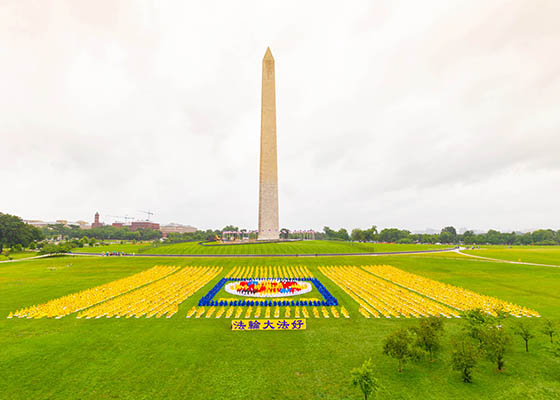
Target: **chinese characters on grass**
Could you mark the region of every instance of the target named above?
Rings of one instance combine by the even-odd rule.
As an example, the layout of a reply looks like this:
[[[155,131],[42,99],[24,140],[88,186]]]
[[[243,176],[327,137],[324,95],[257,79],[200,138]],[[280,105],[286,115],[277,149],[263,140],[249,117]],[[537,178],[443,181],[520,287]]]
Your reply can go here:
[[[260,320],[254,319],[256,320],[232,320],[231,330],[236,331],[242,331],[265,330],[269,331],[302,330],[306,329],[306,319],[268,319]]]

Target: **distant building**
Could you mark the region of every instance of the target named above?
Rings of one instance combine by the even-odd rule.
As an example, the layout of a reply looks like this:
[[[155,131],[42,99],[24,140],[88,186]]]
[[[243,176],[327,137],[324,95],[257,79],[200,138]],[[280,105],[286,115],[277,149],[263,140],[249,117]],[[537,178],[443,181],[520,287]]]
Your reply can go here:
[[[160,225],[161,224],[148,221],[135,221],[131,223],[130,227],[130,231],[136,231],[140,229],[160,230]]]
[[[91,226],[91,228],[94,228],[103,226],[103,225],[99,220],[99,214],[97,211],[94,216],[94,221]]]
[[[38,220],[23,220],[24,222],[28,224],[39,228],[41,227],[45,227],[49,225],[49,223],[44,221]]]
[[[121,222],[113,222],[111,225],[111,226],[119,228],[121,228],[125,225]]]
[[[197,231],[197,228],[187,225],[183,225],[175,223],[169,223],[171,224],[161,226],[161,230],[163,237],[168,237],[166,236],[170,233],[193,233]]]
[[[55,221],[30,220],[22,220],[26,223],[33,226],[41,228],[42,227],[46,227],[50,225],[62,225],[66,227],[78,226],[82,229],[90,229],[91,225],[88,222],[80,220],[76,221],[71,221],[59,219]]]
[[[82,229],[86,230],[91,228],[91,226],[88,222],[81,220],[79,220],[74,223],[76,224]]]

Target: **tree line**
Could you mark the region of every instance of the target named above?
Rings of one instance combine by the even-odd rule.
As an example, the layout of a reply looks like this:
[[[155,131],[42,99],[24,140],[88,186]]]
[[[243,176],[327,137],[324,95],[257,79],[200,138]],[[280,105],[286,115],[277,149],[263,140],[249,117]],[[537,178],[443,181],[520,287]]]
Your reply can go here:
[[[80,239],[85,236],[89,238],[94,238],[98,240],[105,240],[109,239],[116,240],[152,240],[161,238],[162,234],[159,230],[143,229],[132,231],[127,227],[102,226],[89,229],[82,229],[76,225],[50,224],[40,229],[43,235],[47,239],[59,238],[65,240]]]
[[[556,231],[551,229],[542,229],[531,232],[523,233],[516,232],[506,233],[500,232],[496,230],[490,230],[486,233],[476,233],[469,229],[460,235],[453,226],[444,227],[439,234],[414,234],[407,230],[403,230],[396,228],[386,228],[378,231],[377,226],[373,226],[369,229],[353,229],[350,234],[344,227],[336,231],[325,225],[323,232],[316,234],[316,239],[368,242],[385,242],[405,244],[418,243],[424,243],[433,244],[437,243],[448,244],[482,245],[486,244],[501,245],[560,245],[560,230]]]
[[[375,225],[368,229],[354,229],[349,233],[344,227],[336,231],[325,225],[322,232],[316,232],[314,237],[318,240],[329,240],[367,242],[385,242],[405,244],[413,243],[482,245],[486,244],[503,245],[560,245],[560,230],[542,229],[531,232],[523,233],[515,232],[507,233],[491,230],[485,233],[475,233],[471,230],[459,234],[453,226],[445,227],[437,234],[414,234],[409,231],[396,228],[387,228],[380,230]],[[84,237],[88,240],[95,239],[99,241],[108,240],[148,241],[160,239],[163,235],[159,230],[143,229],[132,231],[127,227],[102,226],[85,230],[76,225],[52,224],[42,228],[37,228],[25,223],[20,217],[0,212],[0,253],[4,247],[11,248],[32,248],[41,247],[40,242],[45,239],[65,240],[74,242],[78,240],[78,246],[85,244]],[[211,241],[221,236],[222,232],[226,231],[247,232],[246,228],[240,230],[237,226],[229,225],[220,230],[201,230],[190,233],[170,233],[167,238],[167,242],[172,243],[196,241]],[[295,238],[299,235],[290,235],[288,229],[282,228],[282,234],[284,238]]]
[[[0,253],[2,253],[4,247],[17,249],[21,249],[23,247],[29,247],[31,244],[43,239],[43,235],[39,229],[23,222],[23,220],[17,216],[6,214],[0,212]]]

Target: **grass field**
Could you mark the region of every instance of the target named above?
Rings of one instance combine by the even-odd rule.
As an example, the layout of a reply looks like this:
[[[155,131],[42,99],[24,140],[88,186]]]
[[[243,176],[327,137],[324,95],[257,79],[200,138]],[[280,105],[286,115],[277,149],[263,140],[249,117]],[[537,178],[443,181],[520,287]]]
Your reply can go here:
[[[485,246],[480,248],[482,249],[464,251],[465,253],[480,256],[505,260],[556,265],[560,265],[560,246],[514,246],[510,247],[506,246]]]
[[[521,338],[515,337],[511,351],[506,358],[506,372],[497,373],[493,364],[482,360],[476,369],[473,384],[463,384],[458,374],[449,370],[448,360],[454,337],[460,334],[461,319],[446,320],[444,347],[434,363],[407,364],[403,373],[398,374],[395,361],[381,354],[383,337],[397,328],[416,324],[414,319],[366,319],[357,313],[358,305],[337,286],[318,271],[319,265],[363,265],[384,263],[437,280],[460,286],[536,309],[545,317],[560,322],[560,269],[486,262],[451,253],[419,255],[366,257],[193,259],[101,257],[60,257],[0,264],[0,366],[0,397],[9,399],[76,398],[104,399],[108,398],[143,399],[159,398],[224,399],[264,398],[277,399],[360,399],[359,391],[350,385],[349,371],[371,356],[378,377],[385,388],[382,398],[399,399],[431,399],[442,398],[465,399],[551,399],[560,397],[560,361],[547,353],[547,337],[537,332],[529,354],[525,353]],[[350,312],[351,319],[309,319],[306,332],[231,332],[228,319],[185,319],[186,312],[234,265],[285,265],[307,266]],[[212,265],[225,267],[223,273],[182,304],[177,314],[169,319],[77,319],[72,315],[59,320],[5,319],[10,311],[115,280],[147,269],[155,265]],[[532,324],[541,324],[539,319],[529,319]]]
[[[299,241],[297,242],[226,245],[201,245],[197,242],[179,243],[156,246],[149,244],[116,244],[105,246],[77,248],[72,251],[77,252],[97,253],[107,251],[121,251],[129,253],[162,254],[192,254],[203,255],[207,254],[214,255],[239,254],[245,255],[278,254],[322,254],[345,253],[387,252],[404,251],[412,251],[438,249],[446,248],[451,246],[407,244],[381,244],[328,241]]]
[[[122,252],[130,254],[143,252],[156,247],[151,243],[139,243],[135,244],[129,243],[125,243],[123,244],[112,244],[90,247],[85,247],[79,248],[79,247],[72,249],[72,252],[81,253],[100,253],[116,251]]]
[[[34,251],[23,251],[21,252],[11,252],[7,257],[6,252],[3,252],[0,256],[0,261],[4,261],[12,259],[14,260],[19,259],[33,257],[38,255],[38,253]]]

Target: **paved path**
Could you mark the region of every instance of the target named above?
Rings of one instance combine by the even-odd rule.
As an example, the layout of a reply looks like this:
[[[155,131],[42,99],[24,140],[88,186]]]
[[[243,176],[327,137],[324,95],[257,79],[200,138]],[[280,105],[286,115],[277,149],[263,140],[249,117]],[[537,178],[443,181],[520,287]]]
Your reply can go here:
[[[264,258],[277,257],[328,257],[351,256],[376,256],[399,255],[407,255],[452,252],[465,256],[493,262],[507,263],[525,265],[540,266],[556,268],[560,268],[560,265],[555,265],[535,263],[513,261],[479,256],[462,252],[460,248],[455,247],[447,249],[393,252],[365,253],[329,253],[307,254],[214,254],[130,254],[119,256],[111,256],[114,257],[143,257],[196,258],[253,258],[260,257]],[[33,259],[45,258],[51,256],[48,254],[26,258],[2,261],[0,263],[5,263],[23,261]],[[104,253],[70,253],[65,255],[82,256],[104,256]]]
[[[45,254],[37,256],[30,257],[17,259],[0,261],[0,263],[10,263],[14,262],[25,261],[35,259],[45,258],[55,256],[75,255],[88,256],[99,256],[102,254],[88,253],[73,253],[69,254],[62,253],[53,255],[49,254]]]
[[[540,266],[558,268],[560,268],[560,265],[556,265],[544,264],[534,263],[515,261],[506,260],[486,257],[465,253],[462,252],[460,248],[452,250],[459,254],[466,256],[495,262],[507,263],[525,265]]]
[[[30,257],[17,259],[0,261],[0,263],[6,263],[22,261],[26,260],[42,258],[51,256],[48,254],[44,254],[46,255],[42,255]]]

